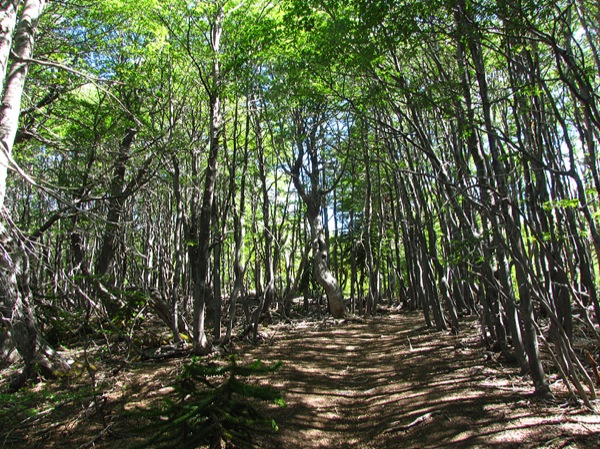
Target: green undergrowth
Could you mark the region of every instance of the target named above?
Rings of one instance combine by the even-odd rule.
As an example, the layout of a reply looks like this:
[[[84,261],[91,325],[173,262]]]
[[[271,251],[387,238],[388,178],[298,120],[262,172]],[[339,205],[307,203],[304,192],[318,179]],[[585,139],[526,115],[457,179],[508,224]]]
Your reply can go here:
[[[94,396],[91,387],[82,387],[57,391],[52,391],[47,388],[38,388],[35,389],[31,388],[23,388],[15,392],[7,393],[0,393],[0,422],[5,426],[10,426],[11,423],[16,424],[21,421],[47,414],[69,403],[76,401],[81,401]]]
[[[233,355],[226,364],[207,363],[200,358],[194,358],[191,363],[186,365],[176,384],[172,396],[165,399],[161,406],[143,413],[152,423],[144,431],[152,430],[153,436],[140,447],[167,448],[196,448],[202,446],[236,448],[254,448],[254,437],[260,433],[273,433],[278,431],[277,423],[258,408],[258,402],[269,402],[281,406],[285,406],[282,394],[273,387],[256,383],[254,378],[267,376],[277,371],[281,366],[281,362],[270,365],[263,364],[260,360],[247,364],[239,364]]]

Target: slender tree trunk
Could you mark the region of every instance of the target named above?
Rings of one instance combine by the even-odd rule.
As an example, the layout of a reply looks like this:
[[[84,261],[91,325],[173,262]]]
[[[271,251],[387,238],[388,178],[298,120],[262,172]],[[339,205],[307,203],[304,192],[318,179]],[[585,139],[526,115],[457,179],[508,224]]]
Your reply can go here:
[[[233,328],[235,322],[237,303],[243,294],[245,267],[242,259],[243,255],[244,231],[244,217],[246,204],[246,179],[249,155],[249,150],[250,114],[246,116],[245,130],[244,153],[242,156],[242,170],[240,175],[238,172],[238,158],[237,131],[234,131],[234,148],[232,160],[230,163],[229,184],[229,193],[231,197],[231,212],[233,225],[234,249],[233,272],[234,282],[233,289],[230,295],[229,314],[229,318],[224,341],[227,342],[230,340]],[[238,105],[236,102],[236,118],[234,124],[234,130],[238,127]],[[239,191],[240,198],[238,203],[236,182],[239,177],[240,182]],[[249,108],[249,102],[248,100],[245,107]]]
[[[2,77],[3,84],[2,99],[0,106],[0,208],[4,207],[4,200],[6,192],[6,184],[7,170],[12,154],[21,108],[21,100],[29,65],[27,61],[33,54],[34,39],[38,21],[45,6],[45,0],[27,0],[24,4],[14,34],[14,41],[11,48],[10,34],[14,25],[15,9],[20,2],[3,1],[0,13],[1,24],[3,28],[0,32],[0,75],[4,75],[6,71],[8,54],[12,51],[12,63],[6,77]]]
[[[202,203],[197,225],[198,233],[197,239],[198,245],[196,265],[194,294],[193,329],[193,341],[194,353],[203,354],[209,352],[209,345],[205,332],[205,324],[206,306],[210,293],[208,282],[211,230],[214,196],[218,167],[218,159],[223,123],[221,100],[221,81],[219,56],[224,17],[224,11],[220,5],[211,28],[211,43],[213,55],[212,78],[212,91],[208,92],[210,100],[209,150],[204,187],[202,195]]]
[[[244,231],[243,220],[245,205],[245,173],[247,164],[245,160],[240,197],[239,210],[234,201],[233,206],[233,222],[234,242],[235,242],[233,267],[234,275],[234,286],[230,297],[229,318],[225,339],[225,343],[230,340],[235,320],[237,302],[243,293],[243,288],[245,268],[242,259],[242,255]]]
[[[12,345],[16,348],[25,365],[22,373],[15,378],[11,384],[11,388],[16,389],[21,387],[23,383],[38,372],[45,376],[54,376],[56,372],[67,371],[69,367],[67,363],[52,350],[39,331],[30,288],[30,271],[28,254],[30,250],[20,239],[20,235],[7,229],[2,222],[5,218],[3,213],[0,225],[0,291],[0,322],[3,330],[0,334],[0,354],[6,352]]]
[[[363,211],[364,222],[362,240],[365,250],[365,261],[369,286],[365,300],[365,315],[374,315],[375,299],[376,292],[374,262],[372,243],[373,202],[372,187],[372,177],[369,151],[365,151],[363,160],[365,169],[366,190]]]
[[[31,294],[29,286],[29,267],[28,250],[18,238],[5,225],[6,217],[2,211],[6,192],[7,169],[11,159],[21,108],[21,100],[28,69],[27,59],[31,58],[33,52],[34,38],[39,18],[45,6],[45,0],[27,0],[23,5],[18,23],[15,28],[16,8],[20,2],[3,1],[0,5],[0,71],[2,86],[2,101],[0,107],[0,213],[0,283],[0,322],[3,330],[0,334],[0,351],[4,351],[7,344],[13,344],[25,362],[25,368],[19,377],[11,385],[17,389],[34,373],[36,365],[46,374],[51,375],[55,369],[68,369],[66,363],[51,350],[40,334],[31,300]],[[8,56],[12,52],[13,61],[7,74]],[[14,28],[14,40],[11,46],[11,37]]]
[[[488,253],[493,253],[490,248],[495,248],[495,258],[497,262],[497,268],[495,273],[487,262],[482,263],[480,275],[484,285],[479,289],[481,295],[488,295],[487,290],[491,289],[490,299],[499,302],[498,309],[502,303],[506,316],[506,323],[511,336],[513,346],[518,363],[524,373],[529,371],[529,366],[522,340],[522,336],[516,302],[509,277],[508,263],[505,250],[502,244],[501,227],[490,191],[494,191],[494,177],[481,149],[484,145],[479,142],[476,124],[468,70],[466,43],[458,38],[457,43],[457,60],[465,102],[464,111],[460,108],[459,127],[462,135],[467,135],[466,148],[474,163],[484,207],[481,211],[482,229],[492,229],[492,243],[483,240],[480,252],[483,256]],[[461,36],[471,33],[462,11],[456,10],[455,17]]]
[[[256,339],[258,327],[262,313],[269,310],[271,306],[276,300],[275,275],[273,250],[275,230],[271,220],[271,205],[267,182],[267,175],[265,169],[266,165],[262,135],[259,119],[260,118],[256,117],[254,126],[257,143],[258,161],[258,165],[262,197],[263,234],[264,244],[265,288],[256,312],[256,316],[252,324],[254,340]]]
[[[358,251],[357,238],[355,237],[356,229],[356,221],[354,208],[351,208],[349,214],[350,244],[350,287],[351,309],[352,313],[356,313],[359,302],[357,297],[358,293],[357,282],[358,284],[358,276],[357,272],[358,268]],[[356,189],[356,177],[355,164],[351,164],[351,176],[352,174],[351,191],[350,196],[354,198]]]
[[[106,225],[99,254],[95,266],[95,273],[97,277],[101,278],[108,275],[113,267],[117,246],[117,238],[119,233],[121,218],[125,201],[125,194],[124,192],[127,163],[130,157],[131,149],[138,131],[134,129],[128,129],[120,145],[119,151],[113,169],[113,173],[110,185],[108,208],[106,219]]]
[[[521,264],[527,259],[524,253],[523,244],[520,229],[519,213],[514,204],[510,202],[511,197],[506,182],[507,173],[500,155],[499,143],[491,115],[492,107],[490,102],[481,45],[474,34],[476,30],[472,29],[468,44],[473,61],[481,99],[485,126],[487,133],[493,171],[497,182],[500,196],[500,210],[505,223],[508,240],[515,261],[517,281],[520,297],[519,307],[521,328],[523,335],[523,344],[528,357],[530,371],[537,394],[547,395],[550,391],[540,359],[538,344],[538,338],[534,320],[532,300],[527,275]],[[463,11],[467,20],[469,13],[464,5],[462,5]]]
[[[222,302],[221,271],[223,252],[223,248],[222,236],[224,235],[225,227],[225,221],[223,218],[223,227],[221,230],[221,234],[213,244],[212,291],[212,296],[209,309],[212,310],[213,320],[213,337],[215,341],[220,341],[222,333],[221,325],[222,323]],[[219,224],[219,219],[218,210],[219,206],[217,201],[213,201],[213,215],[212,220],[214,228],[218,228]]]
[[[173,167],[172,180],[176,217],[175,217],[173,242],[174,246],[174,269],[171,290],[171,306],[172,328],[175,344],[181,343],[180,330],[180,326],[184,323],[180,323],[179,310],[179,303],[181,283],[183,267],[183,250],[182,246],[184,217],[183,216],[183,207],[181,195],[179,162],[176,156],[172,156]]]

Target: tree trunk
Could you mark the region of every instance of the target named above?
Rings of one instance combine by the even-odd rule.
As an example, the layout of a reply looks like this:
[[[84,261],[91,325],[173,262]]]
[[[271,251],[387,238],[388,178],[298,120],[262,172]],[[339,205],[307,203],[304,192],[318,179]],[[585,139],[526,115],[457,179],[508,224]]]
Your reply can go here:
[[[328,299],[331,314],[336,318],[340,318],[344,316],[345,310],[342,292],[335,277],[333,275],[329,268],[328,257],[328,248],[325,239],[325,232],[321,222],[320,213],[315,217],[309,215],[309,219],[313,246],[313,256],[314,270],[313,274],[316,280],[324,289]]]
[[[519,311],[523,341],[523,345],[527,354],[530,371],[537,394],[544,396],[551,392],[540,360],[538,344],[538,337],[534,321],[532,301],[529,282],[523,264],[527,258],[524,252],[519,217],[519,212],[511,201],[511,195],[506,184],[507,172],[501,153],[500,143],[491,116],[492,107],[488,93],[488,88],[481,45],[474,32],[468,39],[468,45],[474,64],[481,100],[485,128],[487,132],[489,149],[491,156],[491,164],[498,187],[500,211],[506,227],[507,239],[515,263],[518,288],[520,296]],[[464,5],[461,5],[466,20],[469,13]]]
[[[1,24],[8,28],[1,31],[0,52],[0,74],[6,70],[6,57],[11,50],[13,62],[6,76],[0,109],[0,170],[0,208],[3,208],[6,189],[7,168],[10,162],[16,134],[18,129],[18,124],[21,108],[21,99],[29,65],[27,59],[31,58],[33,51],[34,37],[38,21],[45,5],[45,0],[27,0],[23,6],[20,18],[15,30],[13,46],[9,47],[10,41],[8,32],[12,26],[14,14],[13,10],[18,2],[3,2],[0,14],[4,13],[4,19]]]
[[[237,190],[236,185],[237,177],[238,146],[236,142],[237,131],[234,130],[234,148],[232,160],[230,163],[229,182],[230,182],[229,192],[231,204],[231,211],[233,224],[234,250],[233,270],[234,282],[233,289],[230,296],[229,313],[229,318],[224,341],[229,343],[235,321],[237,302],[243,293],[245,269],[243,258],[244,228],[244,218],[246,202],[246,178],[249,156],[249,149],[250,115],[246,115],[244,152],[242,162],[243,166],[240,178],[239,194],[240,196],[238,203],[237,196]],[[238,104],[236,104],[236,118],[234,122],[234,128],[237,130],[238,124]],[[249,108],[249,103],[247,102],[245,107]]]
[[[223,245],[222,238],[219,236],[213,244],[213,248],[212,287],[212,296],[209,306],[209,310],[213,317],[213,337],[215,341],[220,341],[222,336],[222,331],[221,327],[222,321],[222,306],[221,269],[223,253]],[[217,201],[213,201],[213,210],[212,225],[217,229],[219,225],[219,219],[218,210],[219,206]],[[223,219],[223,226],[221,229],[221,236],[225,234],[225,219]]]
[[[127,163],[130,157],[131,147],[137,134],[137,130],[133,129],[128,129],[120,145],[118,154],[113,169],[113,175],[110,186],[108,208],[106,219],[106,226],[102,240],[100,252],[95,265],[95,275],[100,278],[108,275],[113,266],[116,250],[116,245],[125,198],[124,188]]]
[[[307,208],[307,216],[310,228],[313,251],[313,275],[318,284],[324,288],[329,304],[331,314],[336,318],[342,318],[345,313],[343,294],[335,277],[329,269],[329,254],[325,230],[322,223],[321,210],[326,192],[321,185],[322,169],[317,147],[323,131],[322,126],[322,116],[318,113],[312,113],[311,117],[307,119],[299,109],[293,112],[293,119],[295,127],[297,152],[295,161],[291,169],[292,180],[297,191]],[[309,185],[307,190],[301,179],[301,170],[308,172]],[[303,167],[306,155],[310,161],[310,169]]]
[[[67,364],[54,353],[40,335],[31,301],[28,276],[29,262],[26,247],[4,225],[5,218],[2,213],[0,224],[0,319],[5,330],[0,336],[0,351],[5,351],[8,345],[14,345],[24,361],[25,369],[12,385],[15,389],[35,373],[36,367],[46,374],[50,374],[57,369],[68,369]],[[39,18],[45,5],[45,0],[27,0],[23,5],[20,17],[15,29],[16,9],[20,1],[2,1],[0,12],[0,75],[3,83],[2,100],[0,110],[0,212],[3,208],[6,191],[7,170],[11,160],[21,107],[21,100],[28,69],[28,60],[32,56],[35,32]],[[8,57],[12,53],[13,62],[6,76]],[[14,43],[10,40],[14,29]]]
[[[182,245],[184,216],[183,215],[183,207],[181,195],[180,174],[179,162],[176,156],[172,156],[173,165],[172,182],[176,213],[174,234],[173,238],[174,248],[174,269],[171,290],[171,308],[172,330],[176,345],[181,342],[180,332],[179,307],[179,301],[184,257]]]
[[[366,187],[365,198],[363,208],[363,212],[364,222],[362,240],[365,250],[365,262],[367,273],[369,288],[365,300],[365,315],[373,315],[375,311],[375,295],[377,295],[375,277],[377,275],[374,269],[374,260],[372,244],[373,201],[371,168],[370,159],[371,157],[368,151],[365,151],[363,160],[365,169],[365,175]]]
[[[209,149],[200,214],[197,221],[197,227],[198,231],[197,240],[198,247],[197,252],[196,268],[194,278],[193,344],[194,352],[198,354],[206,354],[209,350],[209,346],[205,331],[205,324],[206,304],[210,294],[208,282],[211,230],[215,186],[218,170],[218,158],[223,122],[220,93],[221,85],[219,54],[224,17],[224,12],[222,6],[220,6],[211,25],[211,45],[213,54],[212,69],[212,85],[208,93],[210,101]]]
[[[22,2],[19,0],[3,0],[0,4],[0,92],[3,88],[9,61],[10,52],[12,48],[13,34],[16,24],[18,5]]]
[[[253,337],[255,340],[257,336],[258,326],[262,313],[269,310],[271,306],[276,300],[275,277],[273,250],[275,229],[271,221],[271,202],[269,198],[267,175],[265,168],[266,164],[265,162],[261,128],[259,118],[255,119],[255,130],[257,145],[259,175],[261,184],[263,223],[264,251],[265,287],[261,300],[257,309],[255,319],[252,324],[253,328]]]
[[[11,233],[0,221],[0,325],[7,330],[0,333],[0,354],[5,354],[14,346],[24,361],[24,370],[11,382],[11,389],[19,389],[24,382],[39,372],[45,376],[53,376],[57,371],[68,371],[68,364],[52,350],[40,334],[32,302],[31,292],[29,288],[29,266],[28,249],[19,239],[18,235]]]

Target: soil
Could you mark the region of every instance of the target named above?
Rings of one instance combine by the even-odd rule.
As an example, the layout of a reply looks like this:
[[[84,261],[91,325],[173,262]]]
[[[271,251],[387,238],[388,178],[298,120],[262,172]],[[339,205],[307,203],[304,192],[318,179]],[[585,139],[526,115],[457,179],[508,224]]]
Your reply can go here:
[[[530,380],[482,346],[477,322],[466,323],[458,335],[424,328],[421,315],[415,312],[346,320],[319,319],[271,325],[263,329],[261,343],[253,346],[242,342],[220,349],[238,352],[246,360],[283,361],[282,369],[261,381],[270,383],[284,393],[286,407],[263,405],[264,409],[279,425],[279,433],[257,437],[257,447],[266,449],[379,448],[600,448],[600,415],[585,408],[570,396],[556,375],[550,375],[554,400],[540,400],[534,396]],[[76,375],[56,381],[40,382],[14,395],[0,394],[0,448],[127,448],[144,440],[134,428],[140,424],[128,411],[157,404],[172,391],[172,385],[186,358],[121,363],[119,357],[104,353],[106,347],[99,345],[96,352],[88,348],[88,361],[93,357],[93,364]],[[8,382],[10,372],[6,370],[0,373],[0,389]],[[90,388],[92,377],[97,389]],[[82,354],[72,353],[81,360]]]

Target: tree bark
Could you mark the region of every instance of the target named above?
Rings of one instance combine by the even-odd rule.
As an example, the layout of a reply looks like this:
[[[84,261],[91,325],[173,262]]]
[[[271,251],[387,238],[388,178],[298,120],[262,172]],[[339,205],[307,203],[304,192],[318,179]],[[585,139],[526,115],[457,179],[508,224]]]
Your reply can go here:
[[[374,269],[374,260],[372,244],[373,202],[371,167],[370,160],[371,156],[368,151],[365,151],[363,160],[365,169],[365,173],[366,189],[363,210],[364,223],[362,240],[365,250],[365,262],[369,286],[365,300],[365,315],[373,315],[375,312],[375,299],[377,294],[375,278],[377,275]]]
[[[176,214],[174,226],[175,226],[173,239],[174,245],[174,268],[171,291],[171,306],[170,308],[172,320],[172,330],[176,345],[181,342],[180,332],[179,311],[179,305],[181,281],[183,269],[183,263],[184,255],[182,246],[184,217],[181,190],[179,161],[175,155],[172,158],[173,167],[172,178],[172,182],[175,205]]]
[[[18,6],[21,2],[21,0],[3,0],[0,4],[0,86],[0,92],[3,88],[8,66],[10,53],[13,41],[13,34],[16,24]]]
[[[11,49],[10,45],[10,39],[7,33],[12,26],[14,14],[13,10],[18,2],[3,2],[4,19],[1,24],[8,27],[6,31],[2,30],[0,37],[0,74],[6,70],[6,57],[12,49],[13,62],[6,76],[0,109],[0,208],[3,208],[6,191],[7,170],[11,159],[21,108],[21,99],[29,65],[26,60],[32,57],[33,51],[34,39],[38,21],[45,5],[45,0],[27,0],[24,5],[14,33],[14,41]]]
[[[468,45],[475,68],[475,72],[482,104],[484,123],[487,134],[492,168],[498,187],[500,212],[506,227],[507,239],[515,262],[517,283],[520,297],[519,310],[521,329],[523,333],[523,345],[527,354],[531,376],[535,387],[536,393],[542,396],[549,395],[550,389],[540,359],[537,333],[533,313],[532,299],[526,272],[523,268],[523,264],[527,258],[524,252],[519,215],[507,185],[507,171],[501,155],[499,139],[491,117],[492,106],[489,97],[481,44],[477,37],[473,26],[468,41]],[[468,20],[470,12],[461,1],[462,12],[465,14],[464,18]]]
[[[320,214],[315,217],[309,215],[309,220],[313,245],[313,251],[314,275],[316,280],[324,289],[328,299],[331,314],[336,318],[340,318],[344,316],[345,310],[343,299],[343,295],[336,279],[333,275],[329,268],[329,263],[328,248],[325,239],[325,231],[322,224]]]
[[[109,195],[110,195],[106,220],[106,225],[101,245],[100,253],[97,259],[95,267],[95,273],[97,277],[101,278],[108,275],[113,265],[116,252],[116,242],[125,200],[125,193],[124,191],[127,163],[130,157],[131,148],[137,134],[137,130],[133,129],[128,129],[120,145],[119,152],[113,168],[113,176],[111,180]]]
[[[210,293],[208,282],[211,230],[215,186],[218,170],[218,159],[223,121],[220,92],[221,84],[219,55],[224,18],[223,6],[219,5],[218,10],[211,25],[211,49],[213,53],[211,87],[207,86],[210,104],[209,149],[204,186],[202,196],[202,203],[200,213],[197,222],[198,233],[197,238],[198,248],[196,254],[197,258],[194,276],[195,285],[194,289],[193,334],[193,349],[196,354],[206,354],[209,350],[209,345],[205,332],[205,324],[206,306]]]
[[[13,236],[4,224],[5,218],[2,213],[0,224],[0,321],[4,330],[0,336],[0,350],[4,350],[8,344],[14,345],[24,361],[25,366],[23,371],[12,384],[13,388],[18,388],[39,369],[45,374],[52,374],[55,369],[68,369],[65,362],[52,351],[40,335],[35,314],[31,301],[31,293],[29,287],[29,262],[27,249],[17,236]],[[15,28],[17,1],[3,1],[0,10],[0,74],[3,82],[2,101],[0,107],[0,212],[3,208],[6,191],[7,170],[11,160],[21,107],[21,100],[28,69],[27,59],[32,57],[36,27],[45,5],[45,0],[27,0],[23,5],[18,23]],[[6,75],[7,64],[11,50],[13,62]],[[14,28],[14,40],[11,44],[11,36]]]
[[[336,318],[342,318],[345,313],[343,294],[335,277],[329,269],[329,254],[325,230],[322,223],[321,214],[321,209],[324,202],[325,191],[320,184],[321,172],[317,144],[321,130],[321,118],[317,112],[308,120],[302,116],[302,111],[295,111],[293,118],[295,127],[297,152],[295,161],[291,169],[292,180],[297,191],[307,208],[307,216],[310,228],[313,253],[313,275],[318,284],[324,288],[329,304],[331,314]],[[309,183],[308,191],[301,179],[301,173],[306,155],[309,159],[311,165],[308,171]]]
[[[261,185],[262,201],[263,223],[264,251],[265,285],[265,289],[256,313],[256,318],[253,324],[253,336],[256,340],[258,327],[261,315],[264,311],[268,312],[271,306],[276,300],[275,277],[273,250],[275,229],[271,221],[271,202],[269,198],[269,194],[267,180],[266,166],[260,121],[256,117],[255,124],[255,130],[257,145],[259,174]]]
[[[29,266],[28,249],[24,243],[20,240],[19,235],[11,232],[0,221],[0,325],[5,331],[0,332],[0,355],[10,351],[10,347],[15,347],[25,363],[23,370],[11,383],[11,389],[18,389],[30,378],[38,373],[49,377],[60,371],[68,371],[68,365],[61,357],[54,352],[40,334],[29,288]]]

